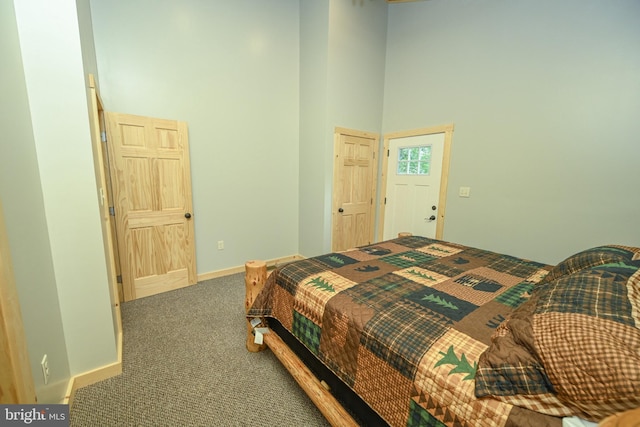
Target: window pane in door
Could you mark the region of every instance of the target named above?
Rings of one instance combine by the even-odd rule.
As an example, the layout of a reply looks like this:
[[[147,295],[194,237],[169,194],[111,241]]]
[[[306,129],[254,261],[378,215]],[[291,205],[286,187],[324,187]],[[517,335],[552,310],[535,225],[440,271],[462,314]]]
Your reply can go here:
[[[418,174],[421,175],[429,175],[429,173],[430,163],[421,162],[419,163],[419,167]]]
[[[397,174],[400,175],[404,175],[408,173],[408,161],[398,161],[397,168]]]
[[[397,175],[429,175],[431,163],[431,145],[424,145],[426,146],[410,147],[402,147],[398,149]]]

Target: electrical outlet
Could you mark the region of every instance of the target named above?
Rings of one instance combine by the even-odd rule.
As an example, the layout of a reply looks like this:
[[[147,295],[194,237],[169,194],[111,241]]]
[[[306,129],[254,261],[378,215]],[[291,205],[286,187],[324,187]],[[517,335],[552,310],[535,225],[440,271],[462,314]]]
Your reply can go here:
[[[224,248],[224,242],[225,241],[221,240],[219,241],[218,242],[218,250],[223,250]]]
[[[470,197],[470,187],[460,187],[459,190],[459,197]]]
[[[45,354],[42,359],[41,364],[44,380],[44,385],[48,384],[50,373],[47,354]]]

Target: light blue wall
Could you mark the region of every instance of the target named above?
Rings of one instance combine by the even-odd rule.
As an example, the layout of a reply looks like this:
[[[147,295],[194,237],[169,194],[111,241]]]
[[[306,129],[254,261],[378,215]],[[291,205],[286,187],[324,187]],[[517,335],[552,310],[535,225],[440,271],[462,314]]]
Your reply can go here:
[[[242,264],[249,257],[273,258],[298,253],[309,256],[330,250],[333,130],[337,126],[384,133],[452,123],[455,127],[444,238],[552,263],[585,246],[613,242],[633,244],[639,237],[630,225],[639,212],[630,187],[637,175],[631,159],[638,149],[631,142],[638,129],[638,33],[633,18],[639,14],[637,1],[548,1],[436,0],[388,5],[381,0],[276,1],[196,2],[91,0],[102,95],[107,109],[137,114],[176,118],[189,122],[199,274]],[[248,150],[252,151],[243,176],[233,164]],[[458,186],[471,186],[471,198],[457,197]],[[216,241],[225,240],[226,250],[216,250]]]
[[[76,0],[77,13],[78,17],[78,25],[84,73],[87,103],[87,107],[90,111],[94,106],[94,95],[90,88],[89,76],[93,74],[94,80],[94,84],[98,86],[99,79],[93,34],[92,21],[90,6],[90,0]],[[109,294],[109,303],[111,307],[114,338],[116,344],[121,331],[121,325],[119,301],[117,290],[112,286],[108,286]],[[98,197],[101,202],[107,190],[100,187],[98,182],[96,189],[98,193]],[[109,232],[107,223],[101,217],[101,222],[105,224],[103,230],[103,238],[106,238],[104,231]],[[91,132],[94,132],[93,126],[90,127]],[[111,254],[105,254],[105,257],[114,255]],[[106,280],[110,280],[108,276]]]
[[[4,134],[0,142],[0,197],[2,201],[16,285],[23,321],[31,368],[37,397],[40,402],[59,402],[63,397],[70,374],[67,351],[52,258],[32,124],[13,2],[1,1],[0,6],[0,56],[2,60],[0,72],[0,125]],[[40,365],[43,354],[48,354],[51,375],[50,382],[45,386]]]
[[[299,243],[298,252],[302,254],[317,254],[327,245],[324,223],[327,217],[327,208],[325,194],[326,159],[330,153],[328,113],[328,67],[329,45],[329,1],[300,0],[300,124],[299,153]]]
[[[84,67],[82,57],[76,0],[60,0],[54,3],[47,0],[15,1],[16,15],[27,90],[53,263],[69,361],[70,375],[81,374],[117,360],[116,347],[106,271],[106,261],[103,244],[88,117]]]
[[[300,230],[299,249],[301,254],[311,257],[331,250],[331,228],[334,130],[336,126],[375,133],[379,133],[382,117],[387,11],[387,3],[381,0],[354,1],[332,0],[325,2],[306,0],[302,4],[301,34],[301,47],[313,51],[302,53],[302,81],[307,84],[302,87],[303,99],[300,116],[302,124],[300,170]],[[312,69],[313,61],[322,69]]]
[[[2,2],[2,55],[6,60],[2,69],[2,124],[6,134],[0,146],[0,194],[5,208],[8,233],[29,354],[38,401],[42,403],[59,403],[64,397],[71,377],[117,361],[116,344],[108,288],[89,130],[83,56],[81,51],[77,6],[75,0],[63,0],[53,3],[43,0]],[[40,363],[44,354],[48,355],[50,376],[48,384],[44,384]]]
[[[333,144],[333,127],[338,126],[380,134],[380,145],[382,145],[381,125],[382,121],[384,88],[388,6],[386,2],[381,0],[354,1],[332,0],[331,5],[329,50],[330,54],[329,69],[329,120],[332,146]],[[325,197],[328,201],[328,206],[325,227],[325,236],[329,243],[324,246],[322,252],[328,252],[331,248],[331,212],[339,208],[331,206],[333,190],[333,147],[330,148],[326,166],[327,176],[325,188]]]
[[[181,1],[167,0],[92,0],[91,4],[101,92],[105,110],[186,121],[189,132],[197,262],[198,274],[242,265],[252,258],[270,259],[297,253],[298,238],[299,40],[299,3],[288,0]],[[225,250],[217,250],[218,240],[225,241]]]
[[[76,0],[77,13],[78,17],[78,26],[80,37],[82,56],[82,60],[85,72],[86,85],[87,89],[89,87],[88,76],[89,74],[93,74],[97,82],[98,76],[97,61],[95,53],[95,49],[90,4],[90,0]]]
[[[501,1],[434,0],[393,5],[389,9],[389,20],[383,128],[385,133],[447,123],[455,123],[444,239],[552,263],[585,248],[609,242],[640,246],[640,198],[636,187],[640,179],[640,77],[640,2],[623,0]],[[471,197],[467,199],[456,196],[459,186],[471,186]]]
[[[381,127],[385,70],[385,62],[387,27],[387,3],[381,0],[352,1],[346,0],[331,0],[329,23],[329,60],[328,64],[329,74],[329,109],[328,119],[332,127],[338,126],[379,133]]]

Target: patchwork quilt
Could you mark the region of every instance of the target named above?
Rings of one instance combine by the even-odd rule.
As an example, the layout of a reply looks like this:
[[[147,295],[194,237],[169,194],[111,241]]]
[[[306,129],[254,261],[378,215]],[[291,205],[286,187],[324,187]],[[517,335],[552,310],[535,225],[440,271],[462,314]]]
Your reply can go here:
[[[392,426],[561,426],[561,419],[500,401],[492,396],[475,398],[475,379],[479,358],[491,343],[491,337],[516,308],[529,299],[536,283],[547,275],[551,266],[475,248],[416,236],[409,236],[339,253],[332,253],[287,264],[275,269],[249,312],[249,316],[274,317]]]

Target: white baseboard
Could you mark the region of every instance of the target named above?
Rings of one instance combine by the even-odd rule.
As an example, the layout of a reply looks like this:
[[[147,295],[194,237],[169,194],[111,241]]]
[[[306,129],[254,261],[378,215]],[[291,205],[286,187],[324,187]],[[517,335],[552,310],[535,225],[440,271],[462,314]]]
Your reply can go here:
[[[119,332],[117,342],[117,352],[118,358],[116,362],[106,365],[72,377],[69,381],[64,399],[62,403],[72,405],[76,390],[95,383],[120,374],[122,373],[122,332]]]

